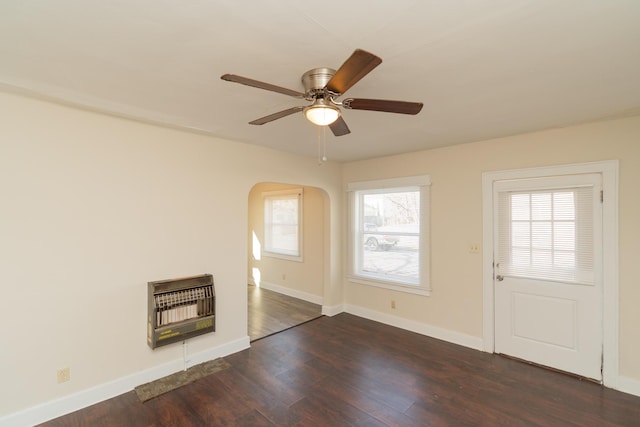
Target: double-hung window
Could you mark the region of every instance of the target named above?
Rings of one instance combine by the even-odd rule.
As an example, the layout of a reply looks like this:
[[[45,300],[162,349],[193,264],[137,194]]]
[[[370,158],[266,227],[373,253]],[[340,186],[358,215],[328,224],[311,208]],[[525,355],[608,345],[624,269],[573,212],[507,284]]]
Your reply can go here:
[[[349,279],[354,282],[388,288],[425,295],[429,294],[428,236],[429,176],[412,177],[352,183],[348,185],[350,208],[350,226],[349,249],[350,266]]]
[[[299,261],[302,261],[302,200],[303,194],[302,189],[289,190],[269,192],[263,194],[264,200],[264,247],[265,255]]]

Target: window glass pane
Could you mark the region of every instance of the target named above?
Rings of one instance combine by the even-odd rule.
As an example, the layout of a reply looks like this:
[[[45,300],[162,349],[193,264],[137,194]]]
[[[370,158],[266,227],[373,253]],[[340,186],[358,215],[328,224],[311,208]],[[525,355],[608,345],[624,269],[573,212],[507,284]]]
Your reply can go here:
[[[285,199],[277,200],[279,199],[272,200],[272,223],[277,224],[297,224],[298,215],[297,210],[298,206],[297,197],[294,199]]]
[[[264,248],[266,252],[291,256],[300,256],[300,250],[299,246],[300,238],[300,207],[301,199],[298,193],[269,196],[265,196],[265,210],[264,214],[265,222],[264,227],[265,243]]]
[[[384,249],[369,249],[367,242],[374,238],[379,239],[385,237],[379,236],[365,235],[365,240],[362,245],[366,248],[363,252],[362,272],[379,275],[386,279],[400,278],[409,279],[417,279],[419,276],[419,266],[418,247],[419,238],[415,236],[408,236],[402,237],[402,246],[394,246]]]
[[[358,191],[356,199],[357,209],[360,213],[356,226],[356,257],[355,274],[385,281],[397,282],[420,285],[420,232],[421,204],[419,188],[407,190],[385,190]]]
[[[379,227],[391,227],[406,226],[414,226],[412,232],[416,232],[420,222],[420,195],[418,191],[401,192],[374,194],[364,194],[362,199],[363,201],[363,212],[364,220],[361,225],[363,229],[371,229]]]
[[[297,253],[298,243],[298,229],[297,225],[272,225],[271,232],[271,236],[272,250],[276,250]]]

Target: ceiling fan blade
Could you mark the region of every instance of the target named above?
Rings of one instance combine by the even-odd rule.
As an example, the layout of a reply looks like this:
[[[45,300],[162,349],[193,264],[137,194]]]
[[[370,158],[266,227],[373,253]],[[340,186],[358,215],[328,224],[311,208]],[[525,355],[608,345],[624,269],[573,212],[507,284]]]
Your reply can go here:
[[[249,124],[256,125],[261,125],[287,116],[303,110],[306,107],[302,106],[294,107],[281,111],[249,122]]]
[[[275,92],[294,97],[300,98],[304,98],[304,93],[263,82],[232,74],[225,74],[221,76],[221,79],[226,81],[238,83],[253,87]]]
[[[329,126],[331,130],[336,137],[345,135],[350,133],[350,131],[346,123],[342,117],[341,115],[337,120],[330,124]]]
[[[356,110],[365,110],[396,113],[415,115],[419,113],[423,107],[423,103],[390,100],[351,98],[342,101],[342,105],[344,108]]]
[[[361,49],[357,49],[343,64],[336,72],[334,76],[329,81],[325,87],[330,91],[339,94],[343,94],[377,66],[382,63],[382,59],[375,55]]]

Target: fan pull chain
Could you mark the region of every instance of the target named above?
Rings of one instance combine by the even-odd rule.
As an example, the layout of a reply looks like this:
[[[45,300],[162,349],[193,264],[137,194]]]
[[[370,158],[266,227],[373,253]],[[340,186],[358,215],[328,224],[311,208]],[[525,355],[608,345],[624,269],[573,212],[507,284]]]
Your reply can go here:
[[[321,152],[321,141],[320,128],[321,127],[317,126],[317,151],[318,165],[322,165]]]
[[[323,126],[323,154],[322,161],[325,162],[327,161],[326,148],[326,130],[327,126]]]
[[[323,163],[327,161],[326,148],[326,130],[327,126],[317,126],[317,139],[318,137],[317,149],[318,165],[322,165]],[[322,136],[321,133],[321,127],[322,129]],[[320,155],[322,150],[322,156]]]

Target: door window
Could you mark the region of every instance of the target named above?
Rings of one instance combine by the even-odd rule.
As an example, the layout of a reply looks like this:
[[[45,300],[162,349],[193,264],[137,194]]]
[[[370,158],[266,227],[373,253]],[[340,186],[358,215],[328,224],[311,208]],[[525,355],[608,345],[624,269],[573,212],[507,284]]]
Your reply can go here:
[[[499,249],[498,267],[501,275],[506,276],[552,280],[573,283],[594,284],[593,264],[594,250],[593,215],[594,209],[594,186],[581,187],[520,191],[507,191],[499,193],[498,207],[501,220],[498,226],[498,237]]]

